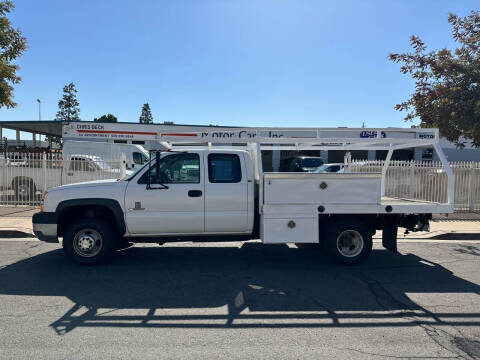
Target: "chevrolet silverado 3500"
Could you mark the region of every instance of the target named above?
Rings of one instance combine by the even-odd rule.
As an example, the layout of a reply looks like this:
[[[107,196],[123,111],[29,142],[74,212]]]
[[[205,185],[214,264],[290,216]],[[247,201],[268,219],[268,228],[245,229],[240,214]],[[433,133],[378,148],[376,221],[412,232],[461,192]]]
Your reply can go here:
[[[367,258],[372,248],[372,236],[376,230],[383,230],[383,247],[393,251],[397,250],[397,228],[402,227],[412,231],[427,230],[431,213],[453,213],[453,174],[438,144],[438,131],[434,129],[392,129],[372,130],[363,138],[364,129],[315,129],[310,137],[299,139],[294,135],[303,130],[290,130],[293,135],[274,138],[264,137],[264,129],[231,132],[224,138],[203,132],[196,134],[160,134],[161,139],[175,144],[167,151],[153,153],[149,162],[133,174],[123,179],[96,181],[66,185],[50,189],[42,195],[41,211],[33,216],[33,230],[41,241],[58,242],[61,237],[65,254],[77,264],[97,264],[112,255],[122,242],[208,241],[261,239],[265,244],[280,243],[306,243],[321,244],[331,257],[344,264],[358,264]],[[443,164],[448,180],[448,202],[437,203],[416,199],[401,199],[385,197],[385,173],[394,150],[417,146],[433,146]],[[388,149],[385,167],[381,173],[352,173],[347,170],[343,173],[263,173],[260,149],[287,149],[291,148],[326,149]],[[188,136],[189,147],[182,145],[183,136]],[[229,144],[245,142],[243,147]]]

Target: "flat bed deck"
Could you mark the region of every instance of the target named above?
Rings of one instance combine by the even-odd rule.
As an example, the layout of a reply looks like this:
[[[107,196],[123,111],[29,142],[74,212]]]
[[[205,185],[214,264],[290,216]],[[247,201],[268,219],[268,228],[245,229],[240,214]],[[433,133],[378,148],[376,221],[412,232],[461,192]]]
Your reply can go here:
[[[381,200],[381,204],[384,205],[433,205],[437,205],[441,203],[422,200],[406,199],[402,198],[382,197]]]
[[[407,199],[402,198],[382,197],[381,200],[381,206],[392,206],[392,213],[397,213],[401,212],[408,213],[449,213],[453,211],[452,205],[436,202],[423,200]]]

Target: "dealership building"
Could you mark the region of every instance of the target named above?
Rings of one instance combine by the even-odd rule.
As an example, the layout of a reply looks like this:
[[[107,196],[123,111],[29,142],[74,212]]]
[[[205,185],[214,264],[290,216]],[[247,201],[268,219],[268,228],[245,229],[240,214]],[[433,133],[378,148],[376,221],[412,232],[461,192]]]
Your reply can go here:
[[[103,142],[136,144],[144,146],[147,150],[162,149],[162,138],[168,134],[185,136],[185,143],[193,134],[214,133],[223,138],[232,134],[244,131],[246,135],[251,131],[257,131],[265,133],[269,138],[282,137],[295,138],[295,142],[301,142],[301,138],[308,138],[317,132],[320,128],[246,128],[215,126],[191,125],[184,125],[169,123],[157,124],[121,123],[97,123],[89,121],[68,122],[50,121],[2,121],[0,125],[0,132],[1,146],[5,149],[40,148],[48,145],[44,142],[40,142],[38,135],[54,136],[59,137],[64,141],[70,140],[81,141],[99,141]],[[343,162],[345,150],[271,150],[263,152],[264,166],[265,170],[278,170],[282,159],[297,155],[319,156],[326,162]],[[440,145],[449,161],[480,161],[480,150],[468,145],[461,150],[445,139],[440,139]],[[432,148],[417,148],[396,150],[393,155],[392,160],[438,160]],[[386,150],[352,150],[351,154],[353,159],[370,160],[380,160],[385,158]],[[389,138],[388,128],[378,134],[375,130],[365,129],[351,129],[353,137],[367,138],[376,137]],[[3,129],[14,130],[16,135],[14,139],[5,139]],[[20,132],[27,132],[31,134],[31,140],[21,140]],[[232,139],[232,144],[242,145],[242,136]],[[346,128],[339,128],[344,132]],[[328,131],[332,133],[331,127]]]

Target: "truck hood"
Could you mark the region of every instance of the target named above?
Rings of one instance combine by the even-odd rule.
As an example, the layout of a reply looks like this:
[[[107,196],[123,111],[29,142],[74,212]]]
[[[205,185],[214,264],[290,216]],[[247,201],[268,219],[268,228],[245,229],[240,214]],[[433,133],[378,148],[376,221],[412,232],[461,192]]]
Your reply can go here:
[[[49,212],[55,212],[57,207],[60,202],[69,200],[98,198],[115,200],[123,207],[125,190],[128,183],[127,181],[118,181],[115,179],[109,179],[107,180],[100,180],[77,183],[52,188],[47,190],[47,195],[44,201],[44,211]]]
[[[84,187],[105,187],[118,186],[125,187],[127,182],[123,181],[119,181],[116,179],[106,179],[104,180],[96,180],[76,183],[63,185],[49,189],[48,192],[65,190],[76,189]]]

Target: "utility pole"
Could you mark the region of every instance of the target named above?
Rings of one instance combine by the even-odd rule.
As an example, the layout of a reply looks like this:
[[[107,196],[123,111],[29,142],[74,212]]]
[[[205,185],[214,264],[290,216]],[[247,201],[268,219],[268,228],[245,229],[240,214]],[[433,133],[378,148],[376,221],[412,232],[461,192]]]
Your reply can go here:
[[[38,102],[38,119],[40,122],[41,118],[41,100],[39,99],[35,100]]]
[[[38,120],[41,121],[41,100],[37,98],[38,106]],[[36,134],[34,134],[33,137],[34,147],[36,143]],[[39,140],[41,145],[41,135],[39,135]]]

